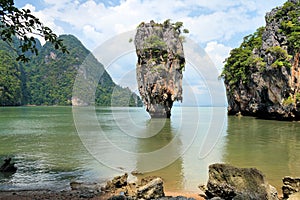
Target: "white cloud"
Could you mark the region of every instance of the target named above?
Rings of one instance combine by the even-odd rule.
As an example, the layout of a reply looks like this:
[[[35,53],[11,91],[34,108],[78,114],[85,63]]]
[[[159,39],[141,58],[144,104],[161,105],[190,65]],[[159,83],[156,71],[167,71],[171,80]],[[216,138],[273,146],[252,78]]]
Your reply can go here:
[[[83,31],[84,35],[88,35],[90,37],[88,38],[93,38],[93,40],[98,41],[102,40],[103,36],[103,34],[99,32],[95,29],[96,28],[90,25],[84,25],[83,27]]]
[[[191,37],[198,42],[206,43],[212,40],[223,41],[229,40],[236,34],[253,30],[264,23],[264,13],[276,5],[280,5],[280,2],[274,2],[267,0],[262,2],[258,0],[245,1],[241,0],[230,0],[226,1],[218,0],[213,0],[209,1],[203,0],[179,0],[173,1],[143,0],[122,0],[118,6],[106,6],[93,0],[88,0],[82,3],[78,1],[66,0],[57,1],[55,0],[44,0],[49,6],[41,10],[33,9],[35,14],[48,26],[59,34],[70,31],[58,25],[55,20],[61,21],[67,24],[74,29],[84,35],[83,44],[92,44],[95,46],[87,46],[92,49],[114,35],[126,31],[133,30],[142,21],[149,21],[153,19],[157,21],[163,21],[170,18],[174,21],[183,21],[186,28],[190,29]],[[203,11],[211,11],[207,14]],[[90,27],[92,29],[86,30]]]
[[[34,6],[30,4],[26,4],[23,8],[25,9],[29,9],[31,12],[35,12],[36,8]]]
[[[50,27],[55,33],[59,35],[64,33],[64,29],[61,27],[55,24],[55,18],[48,15],[42,11],[35,11],[37,10],[36,7],[30,4],[26,4],[23,8],[25,9],[29,9],[34,15],[35,17],[39,18],[40,21],[46,26]],[[41,41],[42,44],[46,43],[45,42],[44,38],[38,35],[32,35],[37,38]]]
[[[211,41],[213,42],[208,42],[205,48],[205,51],[209,56],[212,61],[215,65],[219,72],[219,74],[222,70],[224,63],[223,63],[225,60],[229,55],[230,51],[232,48],[219,43],[216,41]]]

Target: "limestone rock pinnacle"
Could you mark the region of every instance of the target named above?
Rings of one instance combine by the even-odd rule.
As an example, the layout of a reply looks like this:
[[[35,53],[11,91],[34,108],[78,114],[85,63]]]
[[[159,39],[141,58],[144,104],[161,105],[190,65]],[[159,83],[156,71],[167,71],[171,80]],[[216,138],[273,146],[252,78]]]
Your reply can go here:
[[[158,117],[167,118],[171,117],[171,110],[174,101],[182,101],[182,84],[183,72],[185,64],[185,61],[182,42],[183,38],[180,34],[180,29],[183,23],[179,22],[172,24],[167,19],[163,24],[159,24],[152,21],[149,23],[142,23],[138,26],[134,41],[138,60],[136,68],[138,87],[142,99],[147,111],[154,118]]]

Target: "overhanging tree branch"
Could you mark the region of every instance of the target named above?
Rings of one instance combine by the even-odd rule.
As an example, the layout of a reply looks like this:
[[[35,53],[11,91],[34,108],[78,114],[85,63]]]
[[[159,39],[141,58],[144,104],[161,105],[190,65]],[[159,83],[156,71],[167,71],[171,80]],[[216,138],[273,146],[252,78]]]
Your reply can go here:
[[[64,53],[68,53],[67,49],[62,40],[57,38],[59,37],[48,27],[43,25],[38,18],[31,14],[31,11],[28,9],[19,9],[14,6],[14,0],[0,0],[0,39],[7,42],[11,47],[14,37],[20,38],[21,42],[18,49],[15,50],[19,53],[17,59],[19,61],[26,62],[30,59],[26,56],[26,52],[30,52],[36,55],[38,54],[38,50],[36,45],[36,41],[34,37],[29,35],[35,35],[43,37],[45,41],[49,42],[53,44],[55,48],[60,50]]]

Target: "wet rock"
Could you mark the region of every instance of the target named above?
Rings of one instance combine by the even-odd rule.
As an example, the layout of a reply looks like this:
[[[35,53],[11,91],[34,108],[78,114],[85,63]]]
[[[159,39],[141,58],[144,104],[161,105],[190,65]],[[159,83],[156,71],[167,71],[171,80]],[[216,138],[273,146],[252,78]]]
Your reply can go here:
[[[0,168],[0,172],[9,173],[15,173],[17,170],[17,166],[16,168],[15,163],[11,163],[11,158],[7,158],[5,159],[4,160],[4,164],[2,164],[2,166]]]
[[[300,198],[300,192],[296,192],[298,193],[294,193],[289,196],[286,200],[299,200]]]
[[[126,172],[124,175],[114,177],[111,181],[107,181],[106,186],[104,186],[101,190],[104,192],[113,194],[117,196],[121,195],[122,196],[128,196],[126,197],[135,196],[136,194],[136,184],[134,183],[130,183],[127,181],[128,175]]]
[[[206,185],[202,184],[201,184],[197,187],[200,189],[199,196],[205,198],[206,200],[207,197],[205,191],[206,193],[207,189]]]
[[[142,179],[141,184],[137,190],[137,198],[140,199],[154,199],[158,198],[163,197],[165,196],[163,186],[163,180],[159,177],[154,177],[156,178],[146,179]]]
[[[131,200],[134,198],[122,195],[116,195],[111,197],[107,200]]]
[[[158,198],[155,200],[196,200],[193,198],[189,198],[182,196],[179,196],[175,197],[166,197]]]
[[[143,173],[136,170],[132,171],[131,174],[135,176],[139,175],[143,175]]]
[[[141,180],[140,184],[136,186],[136,184],[127,182],[127,176],[126,174],[124,175],[115,177],[112,181],[108,181],[107,185],[102,189],[104,189],[106,193],[104,194],[109,194],[110,197],[106,199],[113,200],[146,200],[150,199],[161,200],[194,200],[194,198],[189,198],[182,196],[173,197],[171,196],[165,196],[164,191],[163,184],[163,180],[159,177],[152,176],[146,177]],[[121,188],[116,188],[115,186],[120,186],[119,182],[123,183]]]
[[[84,198],[89,199],[94,197],[96,195],[92,192],[89,192],[88,191],[80,193],[79,197],[82,198]]]
[[[138,88],[144,104],[151,117],[156,117],[169,118],[171,115],[171,110],[174,101],[182,101],[182,80],[183,76],[182,73],[184,69],[185,63],[182,41],[180,34],[180,27],[173,25],[168,20],[162,24],[159,24],[152,21],[149,23],[141,23],[138,27],[134,40],[138,61],[136,69]]]
[[[116,190],[117,188],[121,188],[127,186],[128,182],[127,181],[128,175],[126,172],[125,174],[121,176],[117,176],[113,178],[113,180],[107,182],[105,188],[107,190]]]
[[[70,186],[72,190],[84,190],[92,192],[96,191],[100,191],[101,189],[101,185],[100,185],[96,183],[85,183],[73,181],[73,182],[70,183]]]
[[[262,200],[260,199],[269,200],[278,200],[277,193],[276,189],[267,183],[263,174],[258,170],[254,168],[239,168],[225,164],[214,164],[209,166],[209,180],[208,180],[206,193],[207,197],[211,199],[216,198],[228,200],[230,199],[237,200],[245,200],[249,199],[254,200]]]
[[[299,196],[300,188],[300,178],[295,178],[288,176],[287,176],[283,178],[283,188],[282,186],[283,198],[286,199],[295,198],[295,196]],[[291,196],[293,195],[294,197]],[[299,194],[296,194],[297,193]]]

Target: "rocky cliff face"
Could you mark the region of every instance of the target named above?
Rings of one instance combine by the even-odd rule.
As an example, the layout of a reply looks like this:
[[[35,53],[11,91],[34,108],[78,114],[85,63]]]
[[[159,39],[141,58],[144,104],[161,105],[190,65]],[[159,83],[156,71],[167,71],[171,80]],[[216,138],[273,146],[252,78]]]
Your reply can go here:
[[[146,109],[152,117],[165,117],[169,118],[171,115],[171,109],[174,101],[182,101],[182,73],[185,63],[182,41],[182,37],[180,37],[182,23],[171,24],[168,20],[162,24],[158,24],[152,21],[149,23],[141,23],[138,27],[134,40],[138,62],[136,68],[138,88]]]
[[[266,14],[266,26],[259,29],[253,34],[246,37],[240,47],[232,50],[230,56],[227,60],[222,75],[225,81],[228,101],[228,110],[229,114],[234,114],[238,113],[271,119],[288,120],[300,120],[300,61],[300,0],[289,0],[281,7],[276,8]]]

